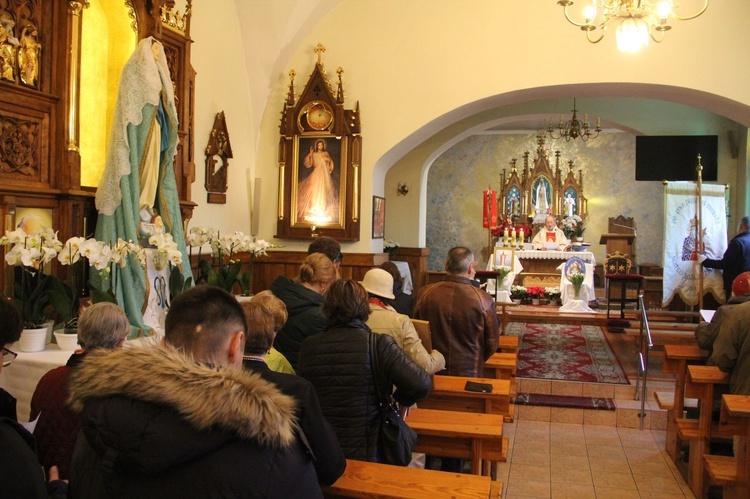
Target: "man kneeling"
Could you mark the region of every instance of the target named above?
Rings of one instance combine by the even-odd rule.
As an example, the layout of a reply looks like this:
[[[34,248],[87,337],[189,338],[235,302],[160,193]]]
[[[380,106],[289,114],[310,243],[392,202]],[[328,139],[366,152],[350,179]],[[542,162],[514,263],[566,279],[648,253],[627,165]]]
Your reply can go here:
[[[74,410],[82,411],[82,430],[74,451],[70,482],[72,497],[321,497],[316,474],[303,439],[295,433],[294,400],[257,375],[249,375],[241,369],[246,330],[243,309],[233,297],[219,288],[198,285],[173,299],[165,324],[165,344],[158,347],[138,347],[109,352],[91,352],[71,378],[69,403]]]

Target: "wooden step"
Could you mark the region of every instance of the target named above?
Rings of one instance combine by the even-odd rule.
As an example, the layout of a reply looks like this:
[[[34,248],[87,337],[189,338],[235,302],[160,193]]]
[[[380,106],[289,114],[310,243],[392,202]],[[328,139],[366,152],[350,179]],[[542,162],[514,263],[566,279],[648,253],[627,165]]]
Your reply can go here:
[[[497,351],[504,353],[513,353],[517,352],[519,344],[519,337],[515,336],[510,336],[503,335],[499,336],[498,347]]]

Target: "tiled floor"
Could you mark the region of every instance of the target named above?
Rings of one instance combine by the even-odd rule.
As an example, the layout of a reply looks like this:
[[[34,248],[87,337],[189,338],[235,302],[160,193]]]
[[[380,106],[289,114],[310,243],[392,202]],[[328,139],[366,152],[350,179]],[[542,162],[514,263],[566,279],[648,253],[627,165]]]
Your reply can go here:
[[[598,498],[673,498],[694,497],[678,471],[664,451],[665,432],[658,430],[642,430],[604,426],[542,422],[515,419],[517,422],[504,424],[504,432],[510,441],[508,462],[500,465],[498,479],[504,483],[504,498],[573,498],[577,499]]]

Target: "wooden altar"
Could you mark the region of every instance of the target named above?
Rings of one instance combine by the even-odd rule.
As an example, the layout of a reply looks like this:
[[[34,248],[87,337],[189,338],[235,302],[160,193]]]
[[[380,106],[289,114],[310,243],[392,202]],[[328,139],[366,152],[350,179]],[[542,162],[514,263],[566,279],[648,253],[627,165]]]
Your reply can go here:
[[[541,133],[537,138],[538,145],[535,158],[531,161],[529,151],[523,153],[523,166],[519,168],[515,157],[510,162],[510,173],[504,168],[500,174],[500,197],[499,210],[506,226],[516,227],[530,225],[534,227],[533,233],[525,234],[530,240],[539,228],[544,224],[544,220],[548,214],[553,215],[559,223],[564,217],[576,215],[585,220],[587,213],[587,200],[583,191],[583,172],[579,170],[576,178],[573,159],[568,161],[567,172],[563,173],[561,166],[561,154],[559,150],[554,153],[555,161],[554,170],[550,164],[551,153],[545,145],[545,136]]]

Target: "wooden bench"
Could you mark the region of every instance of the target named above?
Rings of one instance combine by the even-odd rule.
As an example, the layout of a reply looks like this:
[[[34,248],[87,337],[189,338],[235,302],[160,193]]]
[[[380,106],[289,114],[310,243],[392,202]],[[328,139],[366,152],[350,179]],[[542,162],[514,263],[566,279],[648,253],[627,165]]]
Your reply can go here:
[[[748,438],[750,434],[750,396],[740,395],[724,395],[722,399],[721,420],[723,424],[727,424],[738,428],[736,434],[739,438],[739,443],[735,447],[737,456],[733,457],[710,455],[704,455],[704,463],[709,476],[718,484],[723,485],[723,499],[745,499],[750,497],[750,456],[748,456]]]
[[[418,433],[418,441],[414,451],[432,455],[471,460],[471,469],[473,474],[482,474],[482,462],[495,463],[507,461],[508,439],[503,437],[503,419],[502,415],[479,414],[418,408],[412,408],[406,418],[406,423]],[[489,467],[485,467],[486,474]]]
[[[503,379],[510,379],[514,378],[516,372],[517,358],[517,353],[495,353],[485,362],[484,369],[484,376],[488,378]]]
[[[490,477],[452,473],[351,460],[347,460],[347,465],[344,473],[333,485],[322,488],[325,497],[386,498],[420,498],[428,497],[432,499],[440,498],[473,499],[500,499],[502,495],[502,483],[492,481]]]
[[[697,345],[668,344],[664,346],[663,373],[675,374],[675,391],[669,395],[659,392],[654,395],[660,407],[669,411],[667,420],[666,439],[665,449],[675,463],[679,460],[681,443],[677,434],[676,421],[684,417],[684,398],[685,382],[688,364],[704,364],[708,353],[699,349]]]
[[[433,389],[428,397],[419,403],[420,408],[491,414],[509,415],[510,405],[510,380],[502,380],[486,378],[473,378],[442,375],[435,375],[433,379]],[[486,383],[492,385],[492,391],[488,393],[465,391],[465,385],[469,380],[481,383]]]
[[[731,436],[731,430],[727,428],[720,429],[716,425],[712,425],[712,408],[715,394],[728,388],[729,376],[714,366],[706,366],[690,365],[686,368],[688,373],[685,388],[685,396],[698,399],[699,409],[699,420],[678,418],[676,422],[678,437],[683,440],[689,442],[688,484],[696,497],[701,498],[706,496],[708,487],[703,457],[709,453],[709,444],[712,437]]]
[[[513,336],[500,335],[499,338],[497,351],[501,353],[517,353],[519,346],[519,337]]]

